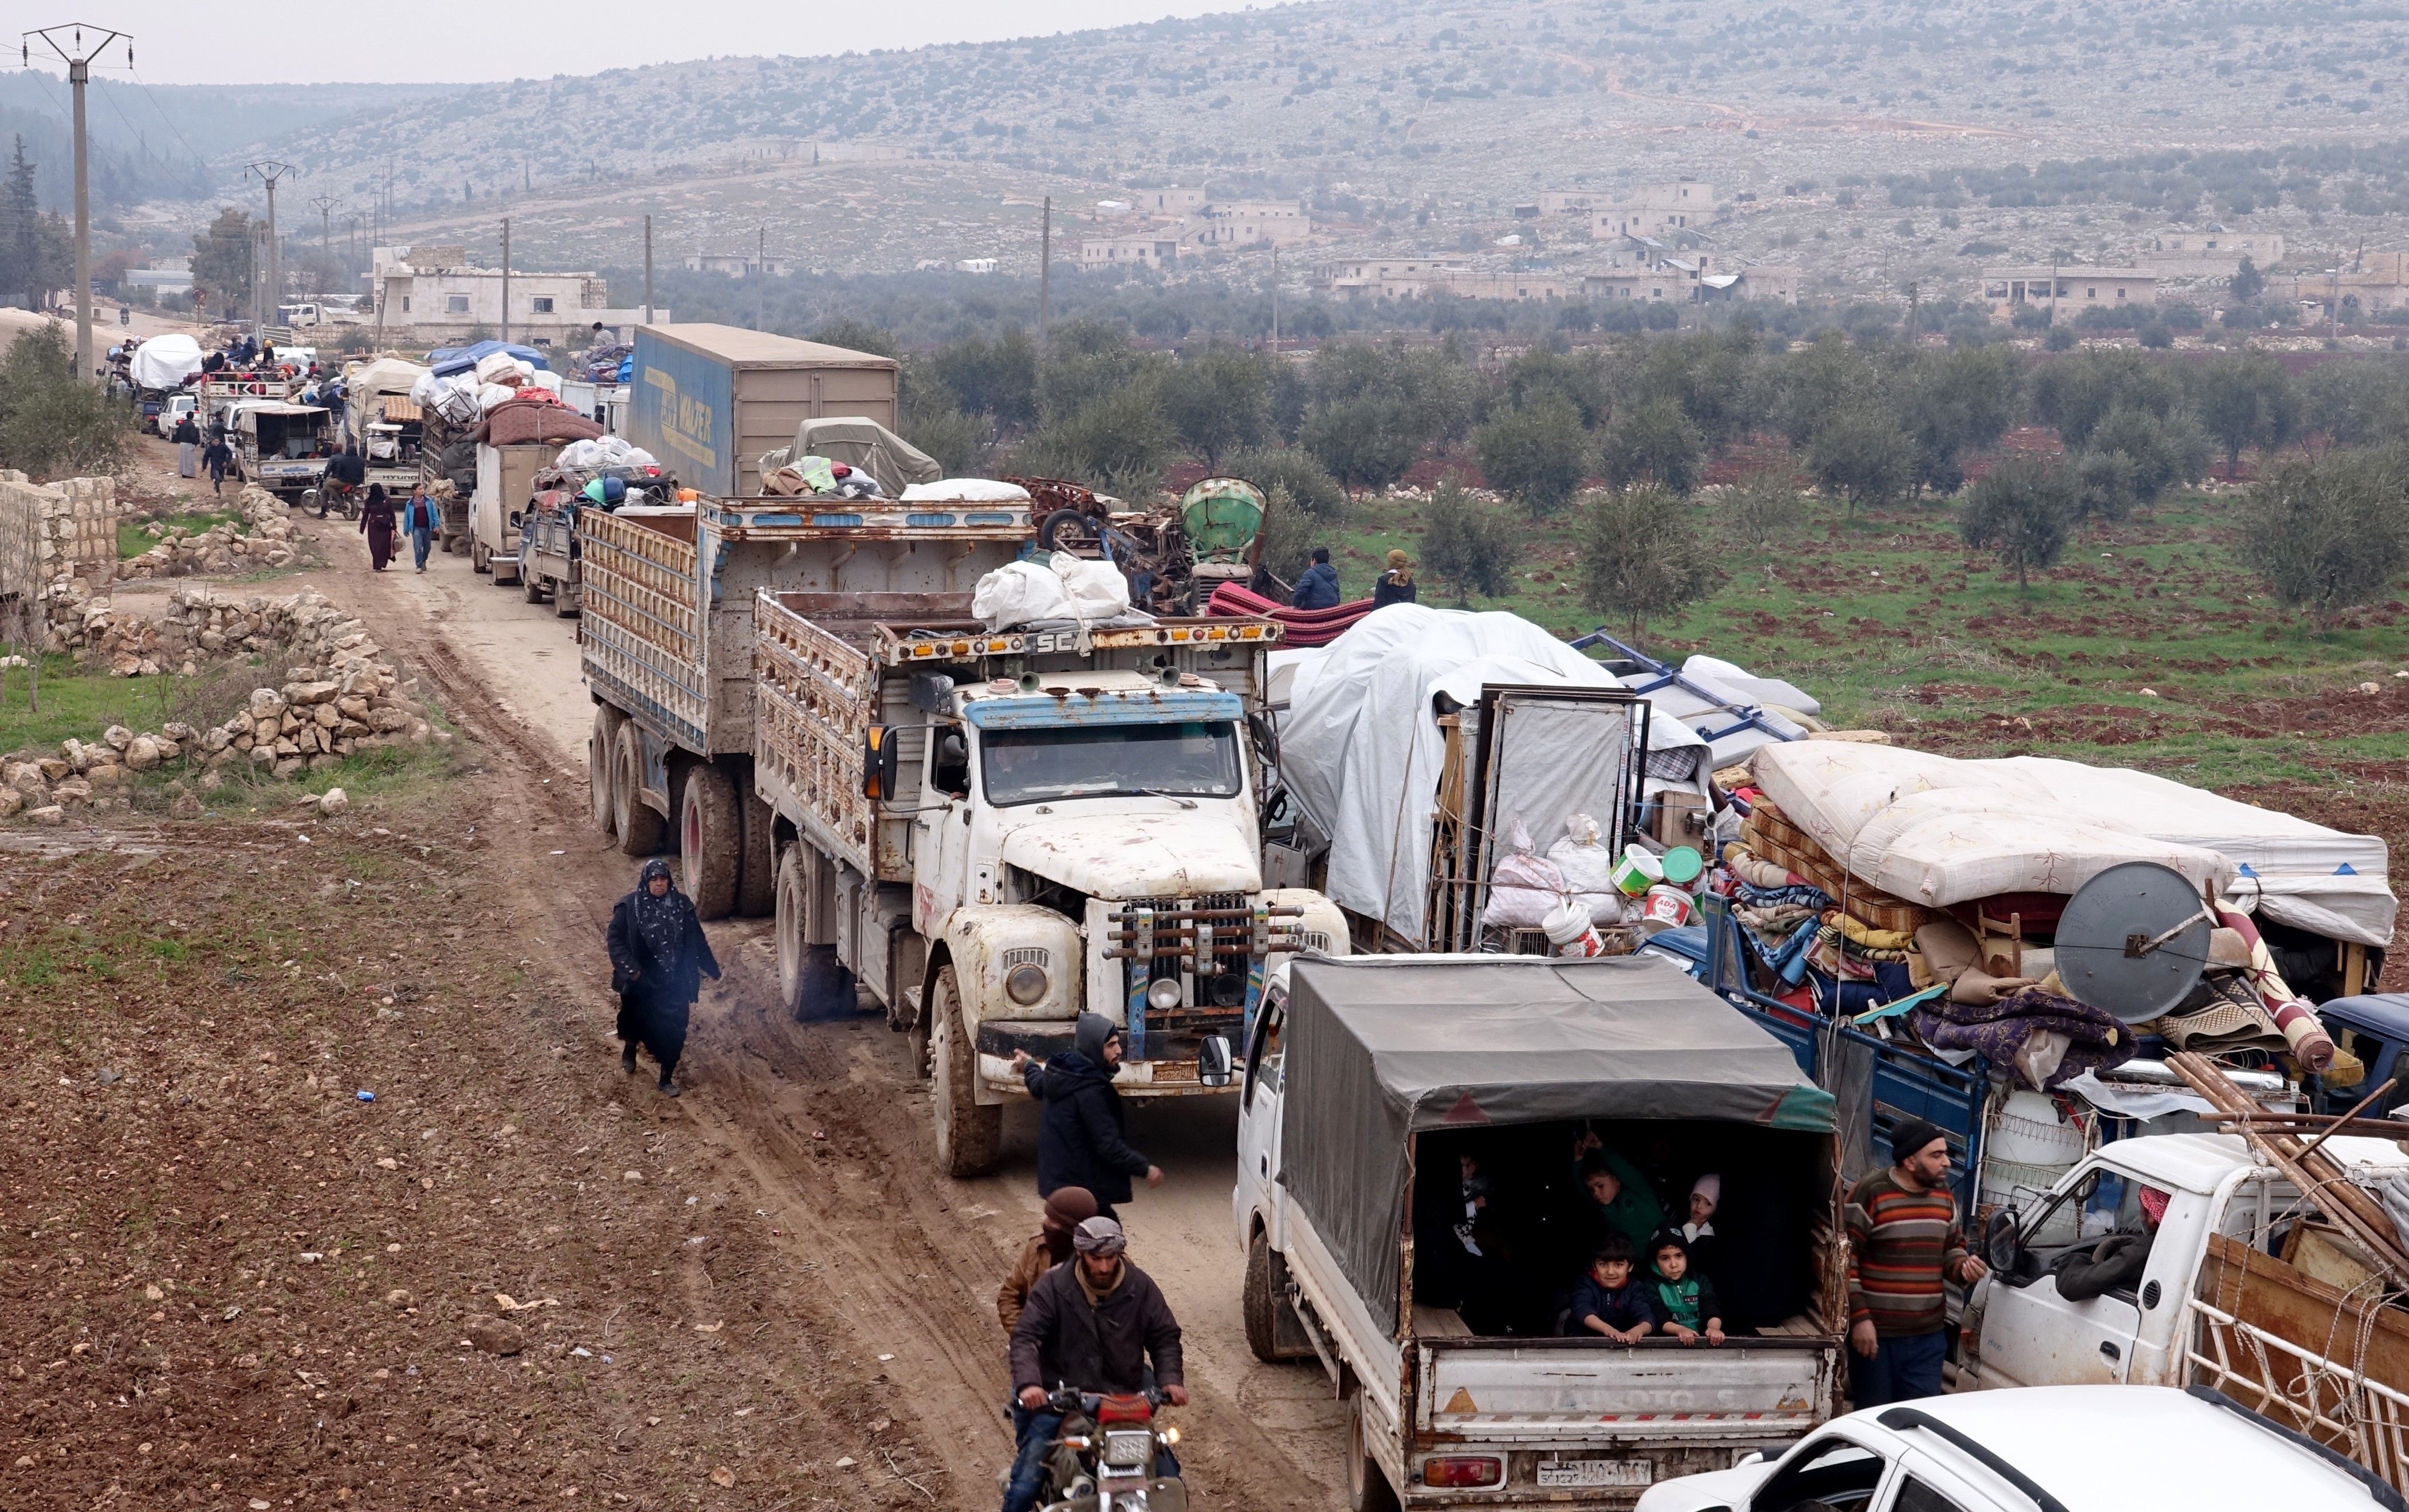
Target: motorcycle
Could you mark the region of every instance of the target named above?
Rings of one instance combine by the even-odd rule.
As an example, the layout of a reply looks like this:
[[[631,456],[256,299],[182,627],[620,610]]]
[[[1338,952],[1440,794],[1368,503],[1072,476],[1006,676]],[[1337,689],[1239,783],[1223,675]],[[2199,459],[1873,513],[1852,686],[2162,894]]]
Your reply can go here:
[[[1174,1461],[1172,1476],[1156,1476],[1157,1459],[1179,1442],[1178,1429],[1155,1423],[1155,1413],[1166,1401],[1161,1392],[1102,1395],[1060,1390],[1049,1396],[1047,1410],[1063,1415],[1059,1435],[1047,1463],[1048,1480],[1039,1501],[1044,1512],[1187,1512],[1187,1495]]]
[[[364,496],[360,490],[341,482],[328,482],[320,488],[309,488],[300,496],[298,507],[305,512],[315,511],[323,518],[330,514],[354,520],[360,517],[364,505]]]

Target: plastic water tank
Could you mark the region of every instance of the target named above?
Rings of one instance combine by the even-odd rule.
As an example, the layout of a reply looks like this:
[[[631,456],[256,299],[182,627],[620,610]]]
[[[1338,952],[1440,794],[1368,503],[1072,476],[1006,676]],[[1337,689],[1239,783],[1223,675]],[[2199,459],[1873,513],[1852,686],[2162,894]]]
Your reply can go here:
[[[2079,1127],[2063,1119],[2054,1101],[2043,1093],[2019,1089],[1997,1106],[1992,1117],[1979,1186],[1983,1202],[2015,1207],[2027,1218],[2042,1204],[2048,1192],[2087,1152],[2086,1137]],[[2071,1245],[2080,1237],[2080,1205],[2070,1202],[2061,1205],[2030,1242],[2040,1246]]]

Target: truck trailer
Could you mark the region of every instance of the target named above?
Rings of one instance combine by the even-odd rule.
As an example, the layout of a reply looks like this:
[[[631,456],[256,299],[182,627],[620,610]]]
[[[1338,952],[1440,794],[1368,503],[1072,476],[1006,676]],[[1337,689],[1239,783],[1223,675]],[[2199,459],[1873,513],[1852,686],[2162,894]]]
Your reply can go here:
[[[894,429],[897,420],[898,364],[890,358],[711,323],[642,325],[636,334],[623,434],[686,484],[714,498],[748,497],[761,494],[759,456],[793,441],[801,421],[834,416],[858,416]]]

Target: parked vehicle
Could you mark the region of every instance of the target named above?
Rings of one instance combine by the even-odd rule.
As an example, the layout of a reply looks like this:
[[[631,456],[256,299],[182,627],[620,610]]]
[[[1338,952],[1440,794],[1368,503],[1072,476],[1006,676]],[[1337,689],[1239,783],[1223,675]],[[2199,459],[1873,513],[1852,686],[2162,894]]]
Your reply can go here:
[[[2006,1209],[1992,1217],[1982,1242],[1993,1274],[1969,1294],[1957,1352],[1972,1386],[1983,1388],[2096,1384],[2215,1387],[2344,1452],[2409,1492],[2409,1467],[2401,1457],[2401,1434],[2409,1425],[2409,1317],[2388,1303],[2387,1279],[2318,1204],[2235,1135],[2177,1134],[2118,1140],[2091,1153],[2031,1210]],[[2145,1241],[2146,1263],[2099,1296],[2064,1296],[2056,1265],[2071,1251],[2089,1252],[2112,1234]],[[2409,1157],[2393,1141],[2336,1135],[2320,1148],[2350,1173],[2376,1177],[2409,1172]],[[2081,1216],[2043,1243],[2054,1218],[2070,1207]],[[2164,1199],[2161,1219],[2149,1223],[2144,1195]]]
[[[2361,1470],[2214,1392],[2064,1387],[2017,1392],[1935,1398],[1857,1412],[1836,1419],[1779,1457],[1752,1457],[1733,1468],[1680,1478],[1653,1487],[1638,1502],[1638,1512],[2130,1512],[2137,1508],[2230,1509],[2281,1507],[2402,1512],[2402,1498]]]
[[[579,509],[572,501],[548,498],[539,492],[520,519],[518,575],[528,603],[550,600],[557,616],[566,617],[580,612],[582,554],[576,518]]]
[[[1839,1411],[1847,1296],[1832,1099],[1808,1083],[1783,1047],[1666,961],[1638,956],[1584,960],[1458,955],[1297,959],[1256,1019],[1244,1065],[1233,1221],[1248,1256],[1241,1303],[1249,1346],[1260,1359],[1317,1359],[1349,1404],[1349,1486],[1352,1508],[1548,1505],[1625,1509],[1656,1480],[1730,1465],[1737,1455],[1785,1445]],[[1719,1346],[1651,1336],[1630,1346],[1564,1329],[1568,1275],[1537,1267],[1553,1242],[1500,1215],[1506,1237],[1492,1238],[1464,1195],[1468,1177],[1507,1202],[1499,1174],[1534,1171],[1569,1178],[1585,1133],[1614,1148],[1666,1137],[1724,1176],[1718,1228],[1780,1260],[1723,1289],[1727,1340]],[[1464,1262],[1502,1244],[1513,1262]]]
[[[564,441],[537,441],[499,447],[480,443],[476,446],[477,480],[467,510],[472,570],[492,575],[497,585],[520,582],[519,530],[532,495],[535,477],[554,462]]]
[[[614,382],[599,382],[576,379],[564,379],[558,387],[562,399],[569,407],[603,426],[607,435],[624,435],[630,397],[630,385]]]
[[[332,444],[329,410],[320,407],[296,404],[281,399],[253,398],[234,401],[225,410],[229,440],[238,475],[294,504],[323,482]]]
[[[1187,1500],[1184,1483],[1176,1476],[1155,1476],[1158,1453],[1180,1442],[1177,1429],[1156,1424],[1155,1414],[1163,1402],[1160,1394],[1100,1395],[1063,1390],[1050,1395],[1047,1408],[1063,1418],[1038,1502],[1044,1512],[1184,1512]]]
[[[673,814],[685,888],[704,916],[775,912],[782,998],[792,1011],[864,986],[932,1065],[939,1160],[958,1175],[992,1164],[1003,1103],[1025,1093],[1008,1058],[1065,1048],[1083,1008],[1127,1024],[1126,1097],[1180,1096],[1219,1089],[1269,964],[1301,948],[1344,948],[1338,916],[1316,895],[1262,888],[1247,714],[1258,702],[1273,628],[1257,622],[1173,621],[1124,630],[988,632],[965,616],[978,578],[1013,560],[1031,537],[1027,502],[845,500],[842,512],[800,511],[791,498],[711,499],[693,509],[580,510],[584,669],[599,701],[592,757],[596,816],[630,855],[653,850]]]
[[[162,396],[152,420],[153,425],[161,439],[168,439],[177,425],[186,415],[196,415],[199,401],[197,396],[187,392]]]
[[[801,420],[829,416],[861,416],[893,428],[897,422],[897,363],[890,358],[715,324],[671,324],[638,327],[634,339],[633,373],[623,435],[686,483],[711,497],[743,497],[760,495],[760,454],[791,442]]]

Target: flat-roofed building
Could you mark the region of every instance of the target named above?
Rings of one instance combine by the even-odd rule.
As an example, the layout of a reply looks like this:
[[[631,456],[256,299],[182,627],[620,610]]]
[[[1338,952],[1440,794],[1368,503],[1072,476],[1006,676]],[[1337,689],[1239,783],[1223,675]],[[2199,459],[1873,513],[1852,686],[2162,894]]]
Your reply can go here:
[[[2157,274],[2138,266],[2111,267],[2036,265],[2000,266],[1984,269],[1981,295],[1995,320],[2011,320],[2020,310],[2038,309],[2075,318],[2087,310],[2113,310],[2156,305]]]

